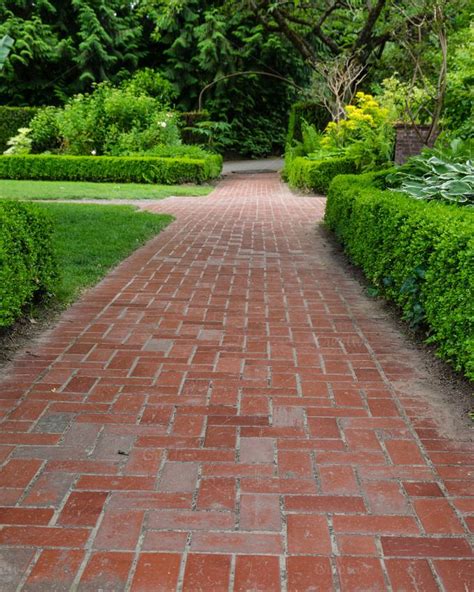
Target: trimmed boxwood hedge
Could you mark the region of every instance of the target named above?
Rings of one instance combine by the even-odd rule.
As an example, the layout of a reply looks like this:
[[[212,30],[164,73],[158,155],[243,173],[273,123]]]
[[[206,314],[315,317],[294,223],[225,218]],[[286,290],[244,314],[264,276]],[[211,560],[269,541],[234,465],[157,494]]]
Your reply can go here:
[[[7,143],[10,138],[16,135],[19,128],[28,126],[32,118],[36,115],[38,108],[30,107],[18,107],[0,106],[0,154],[4,152],[7,148]]]
[[[0,178],[8,179],[55,180],[111,182],[125,182],[175,184],[186,182],[201,183],[218,177],[222,169],[222,159],[220,155],[210,154],[202,159],[194,159],[183,157],[172,158],[162,157],[124,157],[88,156],[32,155],[20,156],[14,155],[0,156]]]
[[[320,193],[326,193],[333,178],[338,174],[353,173],[357,173],[357,165],[353,160],[344,157],[332,158],[328,158],[324,160],[312,160],[303,156],[289,159],[285,162],[285,175],[291,187]]]
[[[5,200],[0,202],[0,327],[9,327],[22,313],[23,307],[34,300],[54,291],[57,280],[57,265],[53,245],[53,226],[48,216],[33,204],[22,202]]]
[[[325,217],[326,226],[333,230],[354,263],[361,267],[368,278],[378,289],[380,293],[400,306],[407,320],[425,325],[429,331],[428,342],[436,344],[439,355],[453,364],[455,369],[463,371],[469,378],[474,379],[474,214],[471,209],[433,202],[417,201],[403,194],[384,190],[385,172],[358,175],[337,176],[330,186]]]

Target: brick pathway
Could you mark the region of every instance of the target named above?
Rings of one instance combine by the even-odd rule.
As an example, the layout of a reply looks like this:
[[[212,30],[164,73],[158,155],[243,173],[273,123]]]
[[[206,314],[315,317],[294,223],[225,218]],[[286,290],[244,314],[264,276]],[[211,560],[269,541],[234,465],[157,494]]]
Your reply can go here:
[[[473,456],[468,440],[448,438],[440,429],[437,395],[418,355],[385,317],[379,305],[366,299],[360,286],[340,269],[314,222],[323,215],[323,199],[291,195],[274,174],[224,180],[212,196],[205,198],[173,198],[147,207],[176,214],[177,221],[129,259],[64,314],[59,324],[37,346],[17,359],[0,391],[4,419],[0,436],[1,533],[0,578],[2,592],[13,590],[254,591],[392,591],[472,590],[474,573],[467,532],[474,527]]]

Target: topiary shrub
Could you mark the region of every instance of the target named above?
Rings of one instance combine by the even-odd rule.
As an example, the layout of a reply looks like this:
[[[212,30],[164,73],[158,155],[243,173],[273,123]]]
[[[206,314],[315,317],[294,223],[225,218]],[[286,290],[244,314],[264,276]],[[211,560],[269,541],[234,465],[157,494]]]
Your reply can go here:
[[[474,211],[440,203],[418,201],[405,195],[383,189],[385,173],[336,176],[329,188],[325,220],[328,227],[333,230],[354,263],[360,266],[381,295],[395,302],[402,309],[404,318],[413,326],[426,327],[429,342],[436,345],[438,354],[470,378],[474,379],[474,260]]]
[[[55,290],[57,281],[57,270],[56,259],[53,247],[53,226],[47,215],[33,204],[8,200],[0,202],[0,327],[8,327],[21,316],[24,306],[49,294]]]

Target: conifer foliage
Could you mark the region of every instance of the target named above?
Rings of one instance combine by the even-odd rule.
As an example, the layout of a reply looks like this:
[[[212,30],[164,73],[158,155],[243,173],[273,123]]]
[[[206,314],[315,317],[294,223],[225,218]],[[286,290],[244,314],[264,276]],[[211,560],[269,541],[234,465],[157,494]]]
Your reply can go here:
[[[91,83],[107,80],[115,81],[127,72],[137,67],[141,55],[142,29],[139,16],[131,3],[114,0],[40,0],[36,2],[27,2],[23,0],[6,0],[0,4],[0,37],[7,34],[16,40],[0,80],[0,102],[19,105],[26,104],[39,105],[61,102],[66,97],[89,89]]]

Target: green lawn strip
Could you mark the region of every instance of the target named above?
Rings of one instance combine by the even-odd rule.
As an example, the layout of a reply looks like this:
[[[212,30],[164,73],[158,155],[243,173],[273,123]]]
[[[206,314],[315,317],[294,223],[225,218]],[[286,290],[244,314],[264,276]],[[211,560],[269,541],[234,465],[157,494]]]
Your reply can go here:
[[[52,218],[56,228],[54,239],[61,279],[57,295],[58,300],[63,303],[68,303],[75,299],[81,290],[98,282],[108,271],[140,246],[167,226],[174,218],[169,215],[137,211],[133,206],[111,206],[80,204],[48,204],[42,203],[37,206],[47,211]]]
[[[100,183],[87,182],[10,180],[0,180],[0,198],[34,200],[83,199],[162,199],[171,196],[207,196],[215,187],[208,185],[171,185]]]

